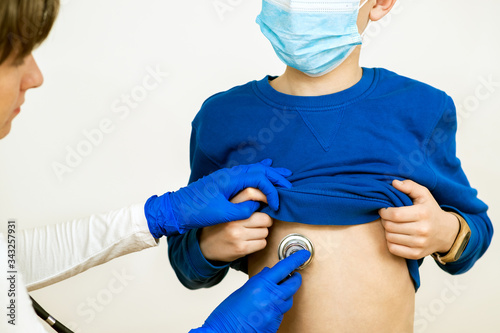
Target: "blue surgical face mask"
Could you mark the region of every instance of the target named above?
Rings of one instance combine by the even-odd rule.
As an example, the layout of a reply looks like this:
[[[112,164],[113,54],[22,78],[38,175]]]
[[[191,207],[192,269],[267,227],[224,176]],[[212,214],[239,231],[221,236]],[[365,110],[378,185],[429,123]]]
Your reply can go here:
[[[313,77],[321,76],[336,68],[352,53],[356,46],[362,44],[362,38],[358,31],[357,20],[359,9],[366,4],[367,0],[360,6],[358,0],[263,0],[262,11],[256,20],[265,36],[271,43],[277,55],[285,64]]]

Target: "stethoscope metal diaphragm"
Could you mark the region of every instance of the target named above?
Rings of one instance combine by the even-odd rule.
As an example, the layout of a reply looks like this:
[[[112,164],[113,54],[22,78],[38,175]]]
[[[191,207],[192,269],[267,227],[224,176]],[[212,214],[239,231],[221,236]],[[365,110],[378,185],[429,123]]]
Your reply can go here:
[[[308,266],[311,262],[313,258],[314,254],[314,247],[312,242],[306,237],[300,234],[295,233],[286,236],[280,243],[278,250],[278,254],[279,260],[283,260],[294,253],[304,249],[309,251],[311,254],[310,258],[302,265],[297,269],[301,270]]]

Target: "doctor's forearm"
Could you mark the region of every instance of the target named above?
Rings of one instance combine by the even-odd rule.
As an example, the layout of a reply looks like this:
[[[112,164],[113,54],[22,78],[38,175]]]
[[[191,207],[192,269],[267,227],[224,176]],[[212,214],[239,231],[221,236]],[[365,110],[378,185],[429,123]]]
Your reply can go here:
[[[26,285],[29,290],[35,290],[63,280],[123,255],[156,246],[157,242],[149,231],[143,210],[143,203],[104,214],[93,215],[88,218],[76,220],[64,223],[22,231],[19,235],[18,261],[26,279]]]

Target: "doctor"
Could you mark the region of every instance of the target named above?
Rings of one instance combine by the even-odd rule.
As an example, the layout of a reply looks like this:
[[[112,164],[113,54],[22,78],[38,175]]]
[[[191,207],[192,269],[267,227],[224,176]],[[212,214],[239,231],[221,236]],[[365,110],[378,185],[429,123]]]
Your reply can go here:
[[[260,207],[258,201],[266,202],[272,209],[278,209],[279,201],[275,186],[291,187],[286,177],[292,175],[289,170],[271,167],[272,161],[266,159],[260,163],[220,170],[185,188],[159,196],[153,196],[145,202],[105,214],[31,230],[16,231],[15,238],[0,234],[0,304],[8,304],[14,299],[16,308],[12,317],[1,315],[0,332],[46,332],[33,311],[27,292],[53,284],[120,256],[155,246],[161,237],[231,221],[245,220]],[[48,35],[58,12],[59,0],[1,0],[0,8],[0,140],[9,134],[13,120],[20,112],[27,90],[38,87],[43,84],[43,77],[31,53]],[[293,296],[301,285],[301,275],[293,272],[309,258],[308,251],[300,251],[270,269],[266,268],[220,304],[201,327],[192,332],[276,332],[281,322],[284,313],[290,309]],[[16,269],[20,274],[16,276],[15,298],[9,297],[7,292],[12,286],[4,277],[13,268],[8,266],[7,259],[14,238],[16,247]],[[254,229],[255,234],[267,233],[268,224]],[[253,244],[249,238],[248,246],[262,246]]]

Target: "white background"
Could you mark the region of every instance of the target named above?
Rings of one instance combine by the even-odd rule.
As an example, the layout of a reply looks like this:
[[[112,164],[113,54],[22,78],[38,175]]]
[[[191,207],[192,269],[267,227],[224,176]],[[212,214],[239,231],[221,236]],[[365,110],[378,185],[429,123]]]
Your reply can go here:
[[[189,175],[188,159],[190,123],[204,100],[212,94],[269,74],[280,75],[284,68],[254,22],[262,4],[256,0],[201,0],[179,1],[147,0],[65,0],[51,38],[34,54],[45,75],[45,86],[29,93],[25,106],[14,124],[12,133],[0,143],[0,221],[16,218],[20,227],[27,228],[60,222],[118,208],[185,185]],[[368,67],[384,67],[440,88],[453,97],[459,109],[458,155],[472,184],[490,206],[490,216],[495,226],[500,216],[496,192],[499,182],[500,160],[496,153],[500,138],[499,125],[500,85],[499,2],[491,0],[401,0],[392,15],[379,24],[370,26],[361,64]],[[33,293],[40,303],[64,323],[68,323],[78,332],[185,332],[200,325],[221,300],[245,282],[247,276],[234,271],[218,286],[209,290],[189,291],[178,282],[170,266],[164,239],[160,247],[118,259],[58,284]],[[417,295],[416,332],[500,332],[500,326],[500,249],[495,237],[489,250],[470,272],[456,278],[441,272],[432,260],[426,260],[421,270],[422,286]],[[113,122],[113,129],[72,171],[58,179],[53,169],[54,162],[65,163],[68,147],[75,149],[86,139],[82,131],[95,129],[105,117]],[[113,112],[112,103],[120,103],[122,94],[138,93],[149,68],[158,68],[170,75],[125,117]],[[122,292],[109,297],[108,283],[123,270],[134,279],[126,282]],[[487,97],[483,79],[497,82]],[[97,299],[99,310],[90,311],[89,298]]]

